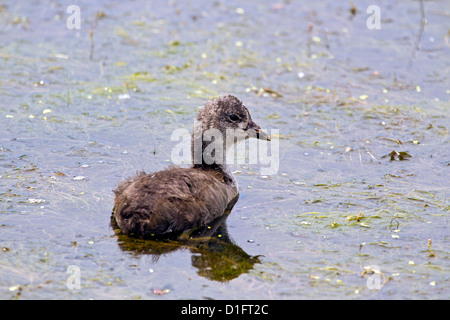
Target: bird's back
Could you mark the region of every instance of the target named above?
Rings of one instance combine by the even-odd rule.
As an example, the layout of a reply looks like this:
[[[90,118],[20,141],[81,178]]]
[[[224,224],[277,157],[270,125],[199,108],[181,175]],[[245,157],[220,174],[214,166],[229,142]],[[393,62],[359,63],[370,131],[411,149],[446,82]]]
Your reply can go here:
[[[114,219],[124,234],[145,238],[160,235],[176,235],[188,230],[207,225],[224,214],[229,205],[234,205],[238,195],[237,188],[224,172],[213,170],[208,170],[188,168],[171,167],[165,170],[150,174],[140,173],[135,177],[125,181],[114,190],[115,194]]]

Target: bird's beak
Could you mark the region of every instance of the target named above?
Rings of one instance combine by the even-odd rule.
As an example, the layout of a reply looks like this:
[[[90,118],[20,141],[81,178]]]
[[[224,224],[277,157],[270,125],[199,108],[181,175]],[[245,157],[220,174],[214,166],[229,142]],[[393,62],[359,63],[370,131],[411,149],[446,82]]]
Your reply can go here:
[[[252,120],[251,119],[246,129],[249,138],[251,137],[263,140],[271,141],[271,139],[269,135],[261,129],[259,125],[258,125]]]

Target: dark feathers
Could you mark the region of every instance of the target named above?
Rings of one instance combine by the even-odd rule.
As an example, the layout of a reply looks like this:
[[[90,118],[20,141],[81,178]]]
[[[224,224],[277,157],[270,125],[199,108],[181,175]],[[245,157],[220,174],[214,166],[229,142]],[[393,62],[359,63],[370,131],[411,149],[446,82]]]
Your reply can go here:
[[[238,196],[237,189],[224,182],[224,173],[216,170],[208,170],[188,168],[171,167],[165,170],[150,174],[140,173],[135,177],[124,182],[114,191],[116,196],[115,201],[114,214],[116,221],[123,233],[142,238],[146,238],[158,235],[177,235],[185,231],[191,230],[201,226],[205,226],[218,217],[222,216],[229,203]]]

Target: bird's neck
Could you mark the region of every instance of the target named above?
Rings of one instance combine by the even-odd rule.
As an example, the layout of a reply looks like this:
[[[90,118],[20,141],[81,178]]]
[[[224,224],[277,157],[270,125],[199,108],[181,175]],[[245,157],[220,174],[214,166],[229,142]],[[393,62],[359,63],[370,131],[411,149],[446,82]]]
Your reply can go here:
[[[210,140],[209,137],[204,137],[201,128],[194,126],[194,129],[191,140],[191,148],[192,164],[193,168],[197,168],[205,170],[214,170],[223,173],[224,177],[224,181],[234,185],[237,187],[237,182],[232,172],[227,164],[226,157],[226,143],[225,134],[221,137],[214,136]],[[217,130],[217,135],[221,134],[221,132]]]

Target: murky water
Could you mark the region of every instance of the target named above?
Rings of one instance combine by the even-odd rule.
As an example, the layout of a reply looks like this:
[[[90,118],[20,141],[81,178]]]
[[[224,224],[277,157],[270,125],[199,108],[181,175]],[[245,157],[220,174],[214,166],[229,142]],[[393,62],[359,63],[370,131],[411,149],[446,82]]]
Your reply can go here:
[[[0,4],[0,298],[5,299],[206,299],[449,299],[448,277],[450,269],[449,238],[449,129],[450,4],[443,1],[425,1],[422,20],[420,2],[356,1],[353,10],[348,1],[269,1],[156,1],[121,3],[79,1],[81,30],[67,28],[69,1],[13,1]],[[171,133],[178,128],[191,128],[199,105],[213,97],[231,92],[243,100],[261,127],[280,130],[279,172],[266,178],[259,175],[259,165],[236,165],[241,196],[219,235],[209,241],[165,244],[133,240],[116,234],[109,224],[115,184],[139,170],[156,171],[170,165]],[[374,4],[380,8],[380,29],[368,29],[366,8]]]

